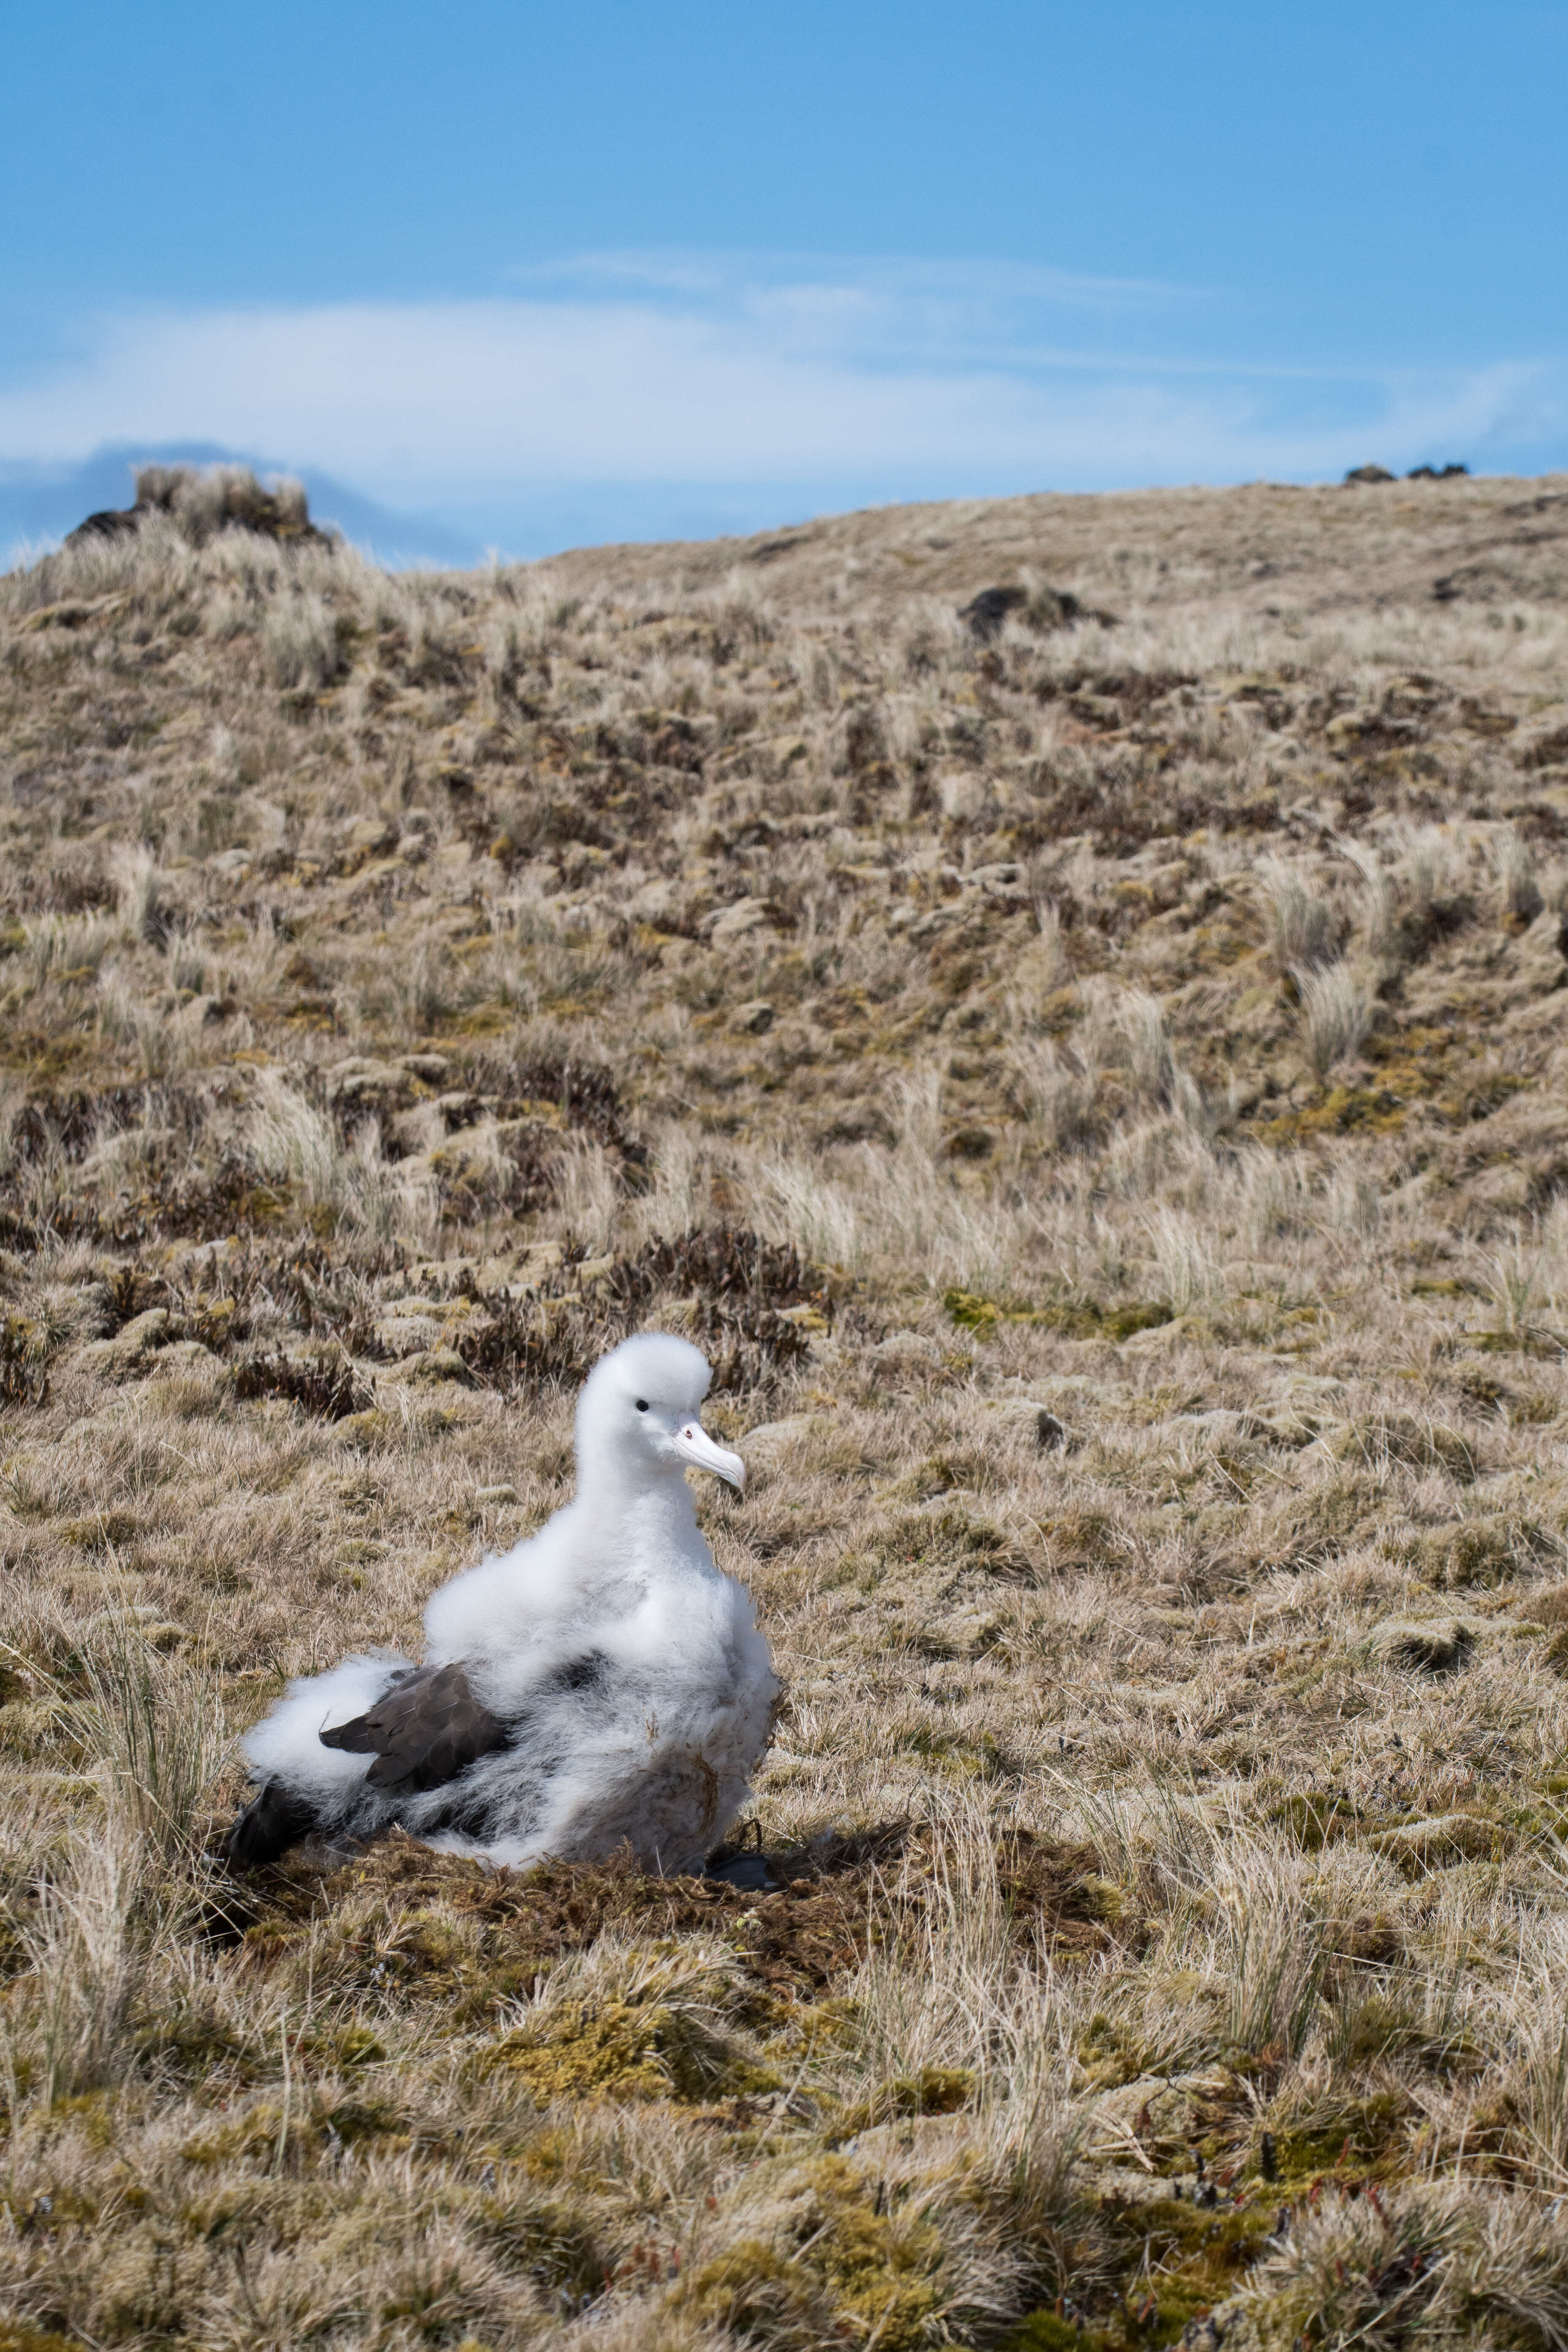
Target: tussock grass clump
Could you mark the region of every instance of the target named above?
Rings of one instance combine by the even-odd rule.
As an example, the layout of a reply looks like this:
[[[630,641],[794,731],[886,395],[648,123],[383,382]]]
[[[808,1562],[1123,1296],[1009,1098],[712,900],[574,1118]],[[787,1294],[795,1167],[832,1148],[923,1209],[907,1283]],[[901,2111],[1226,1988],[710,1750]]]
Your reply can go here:
[[[632,1255],[595,1260],[586,1285],[583,1254],[567,1255],[522,1294],[471,1292],[471,1314],[457,1343],[463,1360],[482,1381],[506,1389],[551,1381],[579,1381],[605,1349],[645,1323],[657,1302],[662,1303],[662,1323],[679,1325],[710,1355],[716,1391],[757,1388],[789,1369],[810,1362],[812,1332],[828,1328],[834,1306],[821,1273],[804,1263],[794,1246],[770,1244],[760,1235],[720,1226],[650,1241]]]
[[[1310,1068],[1321,1081],[1358,1052],[1373,1022],[1374,1006],[1367,986],[1346,963],[1335,962],[1320,971],[1302,971],[1296,975],[1300,998],[1305,1047]]]
[[[374,1395],[341,1349],[334,1347],[310,1355],[258,1352],[236,1363],[233,1374],[234,1392],[242,1399],[280,1398],[300,1405],[307,1412],[332,1423],[370,1409]]]
[[[1518,525],[1559,487],[1447,480],[1400,499],[1272,489],[893,510],[712,547],[587,551],[529,569],[390,579],[319,535],[289,487],[179,471],[0,587],[0,697],[10,749],[0,901],[0,2069],[9,2119],[0,2324],[5,2343],[872,2347],[1561,2343],[1568,1747],[1565,961],[1562,585],[1548,536]],[[564,1496],[574,1387],[605,1346],[645,1325],[689,1332],[715,1363],[714,1423],[751,1466],[746,1498],[699,1497],[716,1550],[751,1583],[790,1692],[724,1878],[654,1880],[618,1862],[511,1873],[395,1838],[238,1881],[218,1859],[239,1786],[231,1738],[296,1674],[377,1645],[406,1652],[429,1589],[481,1549],[506,1550]]]

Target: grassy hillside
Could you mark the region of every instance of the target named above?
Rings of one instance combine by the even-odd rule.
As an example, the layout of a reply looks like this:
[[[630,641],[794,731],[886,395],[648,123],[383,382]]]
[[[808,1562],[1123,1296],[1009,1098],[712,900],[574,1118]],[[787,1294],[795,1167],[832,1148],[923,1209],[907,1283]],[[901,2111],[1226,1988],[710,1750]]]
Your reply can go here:
[[[1568,479],[1021,500],[863,514],[752,541],[584,552],[523,571],[392,579],[301,532],[302,511],[175,485],[165,510],[0,581],[0,2015],[13,2135],[0,2200],[0,2352],[75,2346],[797,2347],[1513,2345],[1568,2344]],[[646,1322],[691,1331],[720,1370],[711,1421],[749,1459],[747,1499],[702,1498],[716,1551],[753,1589],[792,1692],[748,1826],[785,1882],[771,1895],[559,1864],[518,1877],[396,1842],[237,1883],[216,1856],[241,1782],[230,1743],[291,1675],[376,1643],[408,1646],[435,1583],[542,1520],[566,1491],[573,1385],[606,1343]]]

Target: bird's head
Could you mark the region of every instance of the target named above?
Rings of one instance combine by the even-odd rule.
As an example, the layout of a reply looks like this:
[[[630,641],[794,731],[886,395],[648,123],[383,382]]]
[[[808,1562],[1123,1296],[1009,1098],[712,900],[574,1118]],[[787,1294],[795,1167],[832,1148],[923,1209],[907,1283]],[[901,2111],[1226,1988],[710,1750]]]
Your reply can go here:
[[[698,1349],[674,1335],[649,1332],[628,1339],[599,1361],[583,1388],[576,1413],[576,1447],[580,1486],[641,1485],[659,1475],[676,1475],[688,1465],[710,1471],[739,1491],[744,1486],[745,1468],[741,1457],[719,1445],[702,1427],[699,1411],[710,1380],[710,1368]]]

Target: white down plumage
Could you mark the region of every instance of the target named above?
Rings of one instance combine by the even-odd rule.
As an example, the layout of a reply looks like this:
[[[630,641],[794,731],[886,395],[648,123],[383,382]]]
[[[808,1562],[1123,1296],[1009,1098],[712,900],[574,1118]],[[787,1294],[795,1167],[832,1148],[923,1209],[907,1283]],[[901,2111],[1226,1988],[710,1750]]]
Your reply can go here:
[[[431,1844],[515,1864],[544,1856],[596,1860],[627,1844],[642,1867],[670,1873],[699,1868],[740,1808],[770,1733],[780,1689],[745,1589],[720,1570],[698,1526],[684,1468],[695,1465],[741,1486],[744,1465],[707,1436],[697,1416],[710,1374],[700,1351],[676,1337],[648,1333],[626,1341],[599,1362],[584,1386],[576,1413],[577,1494],[533,1537],[450,1580],[426,1604],[425,1666],[389,1655],[352,1657],[329,1673],[297,1681],[244,1743],[259,1792],[235,1825],[229,1851],[241,1863],[264,1863],[311,1832],[360,1839],[395,1822]]]

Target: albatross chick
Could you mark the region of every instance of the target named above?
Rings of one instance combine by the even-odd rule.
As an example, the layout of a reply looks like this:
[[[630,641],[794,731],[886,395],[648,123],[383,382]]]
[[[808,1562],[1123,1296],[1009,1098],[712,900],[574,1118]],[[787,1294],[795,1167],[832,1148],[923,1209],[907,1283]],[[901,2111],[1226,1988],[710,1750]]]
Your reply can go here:
[[[396,1822],[429,1845],[517,1865],[542,1857],[599,1860],[627,1844],[641,1868],[671,1874],[698,1869],[736,1815],[770,1733],[781,1690],[746,1590],[719,1570],[698,1524],[683,1471],[691,1465],[742,1487],[744,1465],[705,1433],[697,1415],[711,1374],[700,1350],[675,1336],[650,1333],[627,1339],[595,1365],[579,1397],[575,1427],[577,1493],[535,1536],[457,1576],[436,1591],[425,1609],[426,1664],[384,1654],[351,1657],[328,1673],[298,1680],[243,1744],[259,1790],[232,1827],[227,1852],[240,1864],[264,1864],[309,1834],[363,1840]]]

